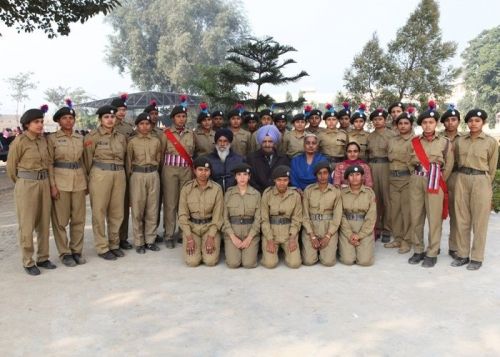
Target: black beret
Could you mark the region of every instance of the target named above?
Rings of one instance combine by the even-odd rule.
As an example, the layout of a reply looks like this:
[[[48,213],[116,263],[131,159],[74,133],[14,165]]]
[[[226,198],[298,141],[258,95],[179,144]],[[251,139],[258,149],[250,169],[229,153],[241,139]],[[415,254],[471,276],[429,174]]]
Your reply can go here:
[[[488,116],[487,112],[481,109],[471,109],[466,115],[464,120],[466,123],[473,117],[478,117],[482,119],[484,122],[488,117]]]
[[[153,111],[158,111],[158,109],[156,101],[151,101],[151,102],[144,110],[144,112],[149,114],[150,113]]]
[[[127,104],[126,102],[127,96],[123,95],[124,96],[114,98],[111,103],[111,107],[112,106],[116,108],[123,107],[127,108]]]
[[[322,111],[318,109],[313,109],[309,112],[308,117],[308,118],[313,115],[317,115],[321,117],[322,115]]]
[[[217,117],[224,117],[224,115],[223,111],[217,110],[213,112],[212,111],[211,116],[212,118]]]
[[[199,167],[203,167],[211,169],[211,164],[207,157],[203,156],[200,156],[194,160],[193,165],[195,169]]]
[[[351,116],[351,110],[348,102],[343,102],[342,105],[343,107],[344,108],[339,111],[338,111],[337,115],[339,119],[344,116]]]
[[[98,108],[98,109],[96,113],[100,119],[103,115],[108,114],[116,114],[116,107],[115,107],[111,105],[105,105]]]
[[[175,116],[176,115],[180,113],[186,113],[187,115],[187,108],[181,105],[178,105],[173,108],[170,114],[170,118],[174,118]]]
[[[229,119],[236,116],[239,117],[241,117],[242,116],[244,111],[243,107],[239,107],[237,106],[231,110],[227,113],[227,119]]]
[[[323,118],[323,120],[325,120],[330,117],[333,117],[338,119],[338,113],[334,111],[336,110],[331,109],[333,110],[328,110],[324,113]]]
[[[377,109],[371,112],[369,117],[371,121],[376,117],[381,116],[385,119],[387,119],[388,115],[388,111],[387,111],[383,108],[377,108]]]
[[[264,116],[268,115],[266,116],[271,116],[272,118],[273,114],[273,111],[270,109],[267,108],[262,110],[259,113],[260,117]]]
[[[331,172],[331,167],[328,161],[319,161],[314,167],[314,174],[317,175],[317,174],[320,170],[326,168],[330,174]]]
[[[150,122],[151,122],[151,119],[148,113],[142,112],[144,113],[141,113],[137,116],[135,121],[135,125],[137,125],[142,121],[146,120]]]
[[[220,128],[215,132],[214,139],[215,142],[222,136],[226,138],[231,144],[233,140],[233,133],[230,129],[226,128]]]
[[[290,177],[290,167],[286,165],[279,165],[272,171],[272,175],[271,176],[272,180],[283,177]]]
[[[211,117],[210,113],[202,111],[200,111],[200,113],[198,115],[197,119],[197,123],[201,123],[204,119],[209,118]]]
[[[245,163],[241,163],[239,164],[238,164],[230,171],[234,174],[245,172],[250,174],[252,170],[251,166]]]
[[[400,107],[404,112],[405,108],[405,105],[401,102],[395,102],[391,104],[388,108],[388,112],[390,113],[394,107]]]
[[[43,110],[36,108],[32,109],[30,109],[25,112],[22,116],[20,120],[21,124],[25,125],[37,119],[44,118],[45,113]]]
[[[74,118],[76,116],[74,109],[67,106],[66,106],[57,110],[53,116],[53,121],[58,122],[62,116],[63,117],[65,115],[72,115]]]
[[[448,108],[443,114],[440,119],[443,124],[447,118],[450,117],[457,117],[460,122],[460,112],[453,106],[455,105],[450,104]]]
[[[259,119],[259,114],[257,113],[245,111],[243,114],[243,118],[246,123],[247,123],[252,120],[258,121]]]
[[[417,124],[420,125],[421,125],[422,121],[427,118],[433,118],[437,121],[439,121],[440,115],[435,109],[428,109],[419,115],[417,119]]]
[[[396,125],[400,120],[405,119],[409,120],[412,123],[412,125],[415,120],[415,115],[414,117],[413,112],[404,112],[398,116],[395,120]]]
[[[304,120],[305,122],[305,115],[303,113],[299,113],[295,115],[294,115],[292,119],[291,120],[292,124],[293,123],[297,120]]]
[[[284,120],[288,122],[288,115],[285,113],[275,113],[273,116],[273,121],[275,122],[279,120]]]
[[[361,175],[364,175],[364,170],[362,166],[358,165],[352,165],[347,168],[344,174],[344,179],[347,179],[350,174],[357,172],[361,173]]]

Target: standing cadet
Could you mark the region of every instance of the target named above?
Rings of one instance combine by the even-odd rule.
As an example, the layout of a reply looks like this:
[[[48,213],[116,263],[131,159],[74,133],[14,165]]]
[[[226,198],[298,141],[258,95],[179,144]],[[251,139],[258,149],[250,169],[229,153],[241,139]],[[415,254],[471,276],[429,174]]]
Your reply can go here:
[[[327,128],[318,135],[319,143],[319,151],[328,157],[332,170],[334,170],[336,164],[344,160],[345,151],[345,147],[347,143],[347,134],[342,130],[337,129],[338,120],[337,115],[331,104],[327,104],[325,113],[322,119],[325,121]]]
[[[304,192],[303,199],[303,204],[302,257],[304,265],[313,265],[319,260],[324,266],[333,266],[336,262],[336,256],[338,241],[338,232],[342,217],[342,202],[340,190],[329,183],[329,178],[331,174],[331,166],[326,162],[321,162],[315,165],[314,171],[318,182],[308,186]]]
[[[368,135],[367,148],[368,161],[371,167],[374,184],[373,189],[377,198],[377,213],[376,238],[381,238],[382,243],[386,243],[390,242],[391,231],[390,224],[390,218],[391,212],[390,207],[389,184],[389,177],[390,173],[388,155],[388,144],[390,139],[395,135],[394,132],[386,128],[386,120],[388,113],[384,108],[378,108],[370,114],[370,118],[376,130]]]
[[[223,111],[217,110],[211,113],[212,121],[212,129],[215,131],[221,128],[225,127],[224,119],[224,115]]]
[[[309,133],[317,135],[321,132],[325,130],[324,128],[320,127],[322,112],[318,109],[314,109],[309,105],[304,108],[305,115],[309,125],[306,129],[306,132]]]
[[[88,178],[88,182],[92,212],[92,226],[95,245],[98,255],[106,260],[114,260],[118,257],[123,257],[124,253],[120,248],[120,241],[119,232],[124,213],[123,209],[126,186],[126,177],[124,168],[127,145],[126,137],[114,130],[116,108],[108,104],[99,108],[97,112],[100,124],[98,128],[85,137],[84,146],[84,162]],[[106,238],[106,221],[107,225],[108,238]]]
[[[466,114],[465,119],[470,132],[456,140],[455,157],[458,162],[458,171],[455,195],[455,205],[457,228],[457,235],[458,255],[451,265],[457,267],[468,263],[467,270],[478,270],[482,265],[487,235],[488,222],[491,210],[492,190],[491,184],[494,180],[498,158],[498,145],[493,137],[485,134],[482,130],[487,118],[487,113],[481,109],[473,109]],[[471,229],[474,236],[471,249]]]
[[[166,129],[165,133],[167,140],[167,146],[165,152],[164,163],[161,180],[164,196],[163,201],[164,211],[163,215],[165,231],[165,243],[167,248],[171,249],[175,247],[174,236],[176,225],[176,217],[179,200],[179,193],[184,184],[192,178],[192,157],[194,153],[195,144],[194,133],[185,128],[187,117],[187,97],[183,95],[181,98],[181,105],[175,106],[170,114],[172,121],[172,127]]]
[[[282,150],[283,154],[287,155],[290,160],[295,156],[300,154],[304,152],[304,147],[305,127],[306,123],[304,113],[297,113],[292,119],[292,124],[294,129],[286,132],[285,136],[282,141]]]
[[[253,134],[258,128],[259,122],[259,118],[258,113],[255,113],[246,111],[245,110],[243,119],[246,125],[247,131],[251,134]]]
[[[201,262],[208,266],[214,266],[218,263],[220,252],[220,230],[223,224],[223,195],[221,187],[210,179],[210,163],[206,157],[199,157],[194,162],[195,179],[187,182],[181,189],[179,203],[179,224],[182,231],[183,239],[183,248],[185,261],[188,266],[194,267],[200,265]]]
[[[48,269],[55,269],[56,267],[49,259],[49,231],[51,202],[50,197],[50,187],[48,177],[49,157],[46,140],[43,134],[44,115],[48,108],[45,104],[41,109],[30,109],[23,114],[20,120],[24,132],[15,138],[9,147],[7,162],[7,174],[15,184],[14,193],[18,223],[18,237],[22,255],[22,260],[25,271],[30,275],[40,275],[39,266]],[[34,248],[33,233],[36,229],[37,235],[37,259],[36,266],[33,258]]]
[[[364,128],[367,118],[363,108],[363,113],[357,111],[351,116],[350,123],[352,124],[352,128],[348,134],[348,142],[355,142],[359,145],[360,149],[359,158],[366,161],[367,159],[367,155],[366,153],[368,145],[367,146],[369,132],[365,131]]]
[[[283,140],[285,135],[288,131],[287,128],[287,124],[289,119],[287,114],[285,113],[275,113],[273,117],[274,123],[281,135],[281,139],[277,149],[278,149],[278,152],[284,154],[283,148]]]
[[[264,191],[261,202],[262,232],[262,250],[263,252],[261,264],[267,268],[275,268],[279,262],[278,253],[280,247],[284,252],[286,265],[291,268],[299,268],[301,264],[301,258],[298,246],[298,235],[301,227],[302,215],[302,206],[300,194],[294,189],[289,187],[290,168],[287,166],[278,166],[273,170],[271,178],[274,182],[274,186],[268,188]]]
[[[236,185],[228,189],[225,194],[224,201],[224,224],[223,228],[224,236],[224,244],[226,260],[226,265],[231,268],[237,268],[241,266],[245,268],[255,268],[257,265],[257,257],[259,248],[260,236],[260,225],[261,219],[260,212],[261,196],[259,192],[249,185],[251,172],[251,168],[248,164],[242,163],[235,167],[232,171],[235,177]]]
[[[345,177],[349,182],[349,187],[342,189],[342,201],[343,213],[340,231],[339,243],[340,261],[347,265],[351,265],[355,263],[362,266],[369,266],[373,264],[374,260],[374,228],[376,220],[376,200],[374,191],[362,184],[364,171],[362,167],[357,165],[353,165],[348,168],[345,173]]]
[[[340,125],[340,129],[344,130],[347,134],[349,134],[351,130],[351,118],[351,111],[350,107],[349,102],[345,101],[342,104],[343,108],[338,112],[338,116]]]
[[[401,102],[393,102],[388,108],[388,112],[390,116],[391,120],[387,123],[387,127],[392,129],[393,130],[397,133],[397,127],[396,123],[395,123],[397,119],[405,110],[405,105]]]
[[[417,124],[423,128],[423,134],[411,139],[412,146],[410,164],[415,169],[414,173],[410,178],[410,194],[411,226],[413,237],[414,253],[408,262],[412,264],[418,264],[423,260],[422,267],[433,267],[437,261],[437,257],[440,247],[442,228],[442,220],[446,218],[448,201],[446,183],[445,183],[452,171],[454,161],[451,144],[447,138],[441,137],[436,133],[436,128],[440,115],[436,110],[434,101],[429,101],[429,109],[418,115]],[[427,250],[425,250],[424,235],[424,226],[426,215],[429,223],[429,240]]]
[[[134,134],[134,130],[133,125],[126,121],[127,109],[127,103],[128,95],[125,93],[118,97],[113,99],[110,105],[116,108],[116,115],[115,113],[116,121],[114,131],[124,135],[127,140]],[[128,179],[127,182],[127,187],[125,192],[124,201],[124,213],[122,222],[120,228],[119,237],[120,235],[120,248],[128,250],[128,249],[132,249],[132,245],[128,241],[128,227],[130,207],[128,187]]]
[[[54,237],[61,260],[65,266],[72,267],[87,262],[82,255],[86,212],[86,202],[87,184],[83,161],[83,136],[73,130],[75,122],[75,113],[70,99],[66,99],[67,106],[61,108],[54,114],[53,119],[61,127],[58,131],[48,136],[47,142],[50,162],[49,169],[49,179],[51,188],[52,204],[51,220]],[[69,223],[70,227],[69,231],[70,237],[69,241],[66,229]]]
[[[200,105],[200,112],[197,118],[198,127],[194,130],[195,144],[195,149],[194,156],[196,157],[210,154],[214,149],[214,138],[215,132],[212,128],[212,118],[208,111],[208,107],[207,103],[203,102]]]
[[[410,193],[409,184],[411,173],[409,165],[411,148],[412,130],[412,126],[415,119],[413,115],[413,108],[409,107],[407,112],[402,114],[394,121],[398,134],[389,140],[388,151],[388,156],[390,164],[390,172],[389,183],[391,210],[391,226],[394,238],[394,242],[385,243],[383,247],[390,248],[399,248],[398,253],[403,254],[409,252],[412,244],[410,206]]]
[[[162,148],[160,140],[152,133],[152,125],[150,117],[147,113],[142,113],[135,119],[135,124],[137,128],[137,134],[129,140],[127,147],[127,163],[126,167],[129,178],[130,195],[134,241],[137,253],[144,254],[146,249],[158,252],[159,248],[155,243],[157,232],[158,223],[157,218],[159,201],[160,189],[159,167],[162,157]]]
[[[232,148],[234,152],[242,156],[246,156],[250,153],[251,149],[251,134],[240,126],[242,126],[242,120],[243,108],[242,104],[238,103],[233,110],[230,111],[227,116],[229,121],[229,128],[233,133],[233,137]]]

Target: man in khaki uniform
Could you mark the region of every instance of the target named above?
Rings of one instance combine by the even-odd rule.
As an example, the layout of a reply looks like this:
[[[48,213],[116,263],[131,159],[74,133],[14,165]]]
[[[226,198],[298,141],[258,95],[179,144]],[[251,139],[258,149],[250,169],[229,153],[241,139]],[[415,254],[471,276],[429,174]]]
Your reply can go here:
[[[155,243],[158,224],[157,219],[160,189],[160,182],[158,170],[162,157],[161,143],[159,139],[151,133],[151,124],[150,116],[146,113],[141,113],[136,119],[135,123],[137,127],[137,134],[129,140],[127,147],[127,173],[130,179],[130,193],[132,217],[132,222],[134,237],[134,243],[137,253],[144,254],[146,249],[158,252],[159,248]]]
[[[208,266],[214,266],[218,263],[220,252],[220,230],[223,224],[223,195],[221,187],[210,179],[210,162],[204,157],[199,157],[194,161],[195,179],[188,182],[183,186],[180,194],[179,205],[179,223],[183,236],[183,246],[184,258],[187,265],[191,267],[195,267],[203,263]]]
[[[61,260],[65,266],[71,267],[85,263],[85,259],[82,255],[86,212],[86,198],[87,188],[86,175],[83,165],[83,136],[73,130],[75,122],[75,112],[70,101],[67,106],[61,108],[53,115],[53,120],[59,124],[60,128],[57,132],[48,136],[48,149],[50,161],[49,168],[49,179],[51,188],[52,204],[52,227],[56,244]],[[69,223],[70,237],[69,241],[66,229]]]
[[[491,210],[492,190],[492,182],[494,181],[498,159],[498,144],[494,138],[485,134],[482,130],[487,118],[487,113],[481,109],[473,109],[466,114],[465,119],[469,129],[469,133],[457,139],[455,150],[455,157],[458,163],[458,170],[455,195],[456,199],[455,205],[457,228],[457,237],[458,255],[451,265],[457,267],[468,263],[467,270],[478,270],[482,265],[484,254],[489,219]],[[474,235],[471,248],[471,228]]]
[[[436,193],[429,192],[429,174],[423,166],[412,147],[409,165],[415,169],[414,173],[410,178],[410,202],[412,235],[413,233],[414,254],[409,260],[409,264],[417,264],[423,260],[422,267],[433,267],[436,263],[441,240],[442,228],[442,220],[444,193],[440,186],[435,187]],[[417,124],[422,126],[423,134],[417,137],[421,144],[430,163],[439,166],[442,178],[446,181],[451,173],[454,161],[451,144],[448,139],[438,136],[435,130],[440,116],[435,109],[435,103],[431,101],[428,110],[419,115]],[[426,252],[424,240],[424,226],[426,215],[429,223],[429,242]]]
[[[238,104],[235,109],[231,110],[227,115],[229,123],[229,128],[233,133],[233,141],[231,145],[234,152],[241,156],[246,157],[251,151],[251,134],[240,126],[242,126],[242,118],[243,108]]]
[[[294,129],[286,132],[284,137],[282,140],[282,147],[281,147],[283,154],[287,155],[289,159],[304,152],[305,125],[306,124],[305,117],[303,113],[297,113],[292,119],[292,124],[294,127]]]
[[[314,167],[314,171],[317,178],[317,183],[308,186],[304,192],[303,199],[303,204],[302,257],[304,265],[313,265],[319,260],[324,266],[333,266],[336,262],[336,256],[338,241],[338,232],[342,217],[342,202],[340,190],[328,182],[331,172],[331,168],[328,162],[320,162]]]
[[[355,112],[350,119],[350,123],[352,124],[352,128],[348,134],[348,143],[352,142],[356,142],[360,148],[359,159],[366,161],[367,159],[367,155],[366,153],[368,145],[367,146],[369,133],[363,129],[367,119],[366,114],[361,116],[359,112]]]
[[[215,137],[215,132],[212,128],[212,119],[208,110],[207,103],[201,103],[200,106],[201,111],[200,112],[197,119],[198,127],[194,131],[195,145],[195,149],[194,156],[197,157],[205,155],[212,153],[214,149]]]
[[[260,213],[261,197],[260,193],[249,184],[251,172],[251,168],[248,164],[242,163],[235,167],[232,171],[235,176],[236,185],[228,188],[224,196],[224,224],[223,228],[226,265],[231,268],[237,268],[241,266],[245,268],[253,268],[257,266],[257,258],[260,240],[260,229],[261,217]]]
[[[300,194],[295,189],[288,187],[290,174],[290,168],[287,166],[277,166],[272,173],[272,178],[275,184],[264,191],[261,202],[262,232],[262,250],[263,254],[261,263],[267,268],[272,268],[276,267],[279,261],[278,254],[279,247],[283,250],[285,255],[285,264],[291,268],[299,268],[301,264],[301,258],[298,246],[298,235],[301,227],[302,215],[302,206]]]
[[[340,231],[339,245],[340,260],[343,264],[352,265],[355,263],[362,266],[371,266],[374,262],[374,238],[373,233],[376,220],[376,200],[375,195],[372,189],[363,185],[363,179],[364,171],[362,167],[358,165],[353,165],[348,167],[344,174],[344,178],[349,181],[349,186],[341,190],[343,213]]]
[[[97,114],[101,125],[97,129],[86,136],[84,142],[84,162],[87,174],[92,214],[92,226],[95,245],[98,255],[106,260],[114,260],[118,257],[123,257],[124,253],[120,248],[120,241],[119,232],[124,213],[123,204],[126,188],[126,177],[124,168],[127,145],[126,137],[114,130],[116,107],[106,105],[98,109]],[[106,221],[107,225],[108,236],[106,239]]]

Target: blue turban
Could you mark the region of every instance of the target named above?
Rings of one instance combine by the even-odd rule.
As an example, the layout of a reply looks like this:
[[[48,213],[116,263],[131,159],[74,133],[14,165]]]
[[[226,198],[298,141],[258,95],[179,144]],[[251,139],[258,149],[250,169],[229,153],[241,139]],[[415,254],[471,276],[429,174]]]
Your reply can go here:
[[[258,129],[256,136],[258,144],[261,145],[263,141],[266,136],[270,136],[275,144],[277,144],[280,142],[281,134],[275,125],[265,125]]]

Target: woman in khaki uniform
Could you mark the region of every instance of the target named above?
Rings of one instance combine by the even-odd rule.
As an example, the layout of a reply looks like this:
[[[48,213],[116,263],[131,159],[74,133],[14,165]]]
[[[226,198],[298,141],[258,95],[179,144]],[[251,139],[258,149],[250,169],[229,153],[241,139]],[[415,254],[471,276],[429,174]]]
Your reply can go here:
[[[45,104],[41,109],[30,109],[23,114],[20,121],[24,129],[24,133],[16,137],[10,145],[7,162],[7,174],[15,184],[14,193],[18,223],[18,237],[22,255],[22,260],[25,271],[30,275],[40,275],[39,267],[50,269],[57,268],[49,259],[49,231],[51,202],[50,197],[50,187],[48,177],[49,158],[46,140],[43,135],[43,129],[44,115],[48,108]],[[37,259],[36,266],[33,258],[34,249],[33,234],[36,229],[37,235]]]
[[[323,120],[325,121],[327,128],[318,134],[319,142],[319,151],[328,157],[330,163],[333,171],[336,164],[344,160],[345,150],[345,146],[347,143],[347,135],[344,131],[337,129],[338,121],[337,114],[330,103],[326,106],[327,110],[323,116]]]
[[[55,242],[62,262],[65,266],[72,267],[87,262],[82,255],[86,212],[86,198],[87,188],[86,175],[83,163],[83,136],[73,130],[75,122],[75,112],[72,106],[71,100],[67,99],[66,106],[59,109],[53,116],[53,120],[59,124],[60,128],[57,132],[48,136],[48,149],[50,161],[49,170],[49,179],[51,187],[52,205],[51,219]],[[69,223],[69,241],[66,229]]]
[[[342,202],[340,190],[328,182],[331,174],[331,168],[328,162],[324,161],[315,165],[314,172],[318,182],[308,186],[304,192],[303,199],[303,204],[302,257],[304,265],[314,265],[319,260],[324,266],[333,266],[336,262],[336,256],[338,240],[338,232],[342,217]]]
[[[212,128],[212,117],[208,111],[208,107],[207,103],[203,102],[200,105],[200,112],[197,118],[198,127],[194,131],[195,145],[194,156],[197,157],[205,155],[212,153],[214,149],[215,138],[215,132]]]
[[[455,205],[457,228],[458,257],[451,264],[456,267],[468,264],[467,269],[472,270],[478,270],[482,265],[484,254],[489,219],[491,210],[492,186],[495,176],[498,157],[498,144],[494,138],[485,134],[482,130],[487,118],[487,113],[481,109],[473,109],[466,114],[465,119],[469,129],[469,133],[459,138],[456,143],[455,152],[455,157],[458,164],[458,171],[455,189]],[[474,235],[471,249],[471,229]]]
[[[281,148],[283,153],[288,156],[290,160],[294,157],[304,152],[304,148],[305,128],[306,123],[304,114],[300,113],[294,116],[291,121],[294,129],[286,132],[282,140]]]
[[[362,167],[358,165],[353,165],[346,170],[345,175],[349,182],[349,187],[341,189],[343,213],[340,231],[339,245],[340,261],[347,265],[351,265],[355,263],[362,266],[368,266],[374,264],[374,228],[376,221],[376,202],[375,195],[372,189],[362,185],[364,172]]]
[[[235,176],[236,186],[230,187],[226,192],[224,198],[224,243],[227,266],[231,268],[237,268],[241,266],[245,268],[255,268],[257,265],[257,256],[259,248],[260,236],[260,221],[261,223],[260,210],[261,196],[259,192],[249,185],[251,171],[251,167],[247,164],[243,163],[236,166],[232,171]]]
[[[285,255],[285,264],[291,268],[299,268],[301,264],[301,259],[300,252],[298,248],[298,235],[301,227],[302,215],[302,208],[301,197],[297,190],[292,188],[288,187],[290,180],[290,167],[281,165],[275,168],[272,173],[272,178],[274,182],[274,186],[269,187],[264,191],[261,202],[262,232],[262,248],[263,254],[261,263],[267,268],[272,268],[276,267],[279,261],[278,254],[279,247],[283,250]]]
[[[193,162],[195,179],[187,182],[181,189],[179,203],[179,223],[183,236],[183,244],[184,258],[187,265],[191,267],[195,267],[203,263],[208,266],[216,266],[219,260],[221,239],[219,232],[223,224],[223,193],[221,187],[216,183],[209,179],[211,171],[211,165],[209,161],[206,157],[199,157]]]
[[[348,134],[348,142],[356,142],[360,148],[359,159],[366,161],[367,157],[366,150],[367,152],[367,146],[369,132],[365,131],[364,128],[367,118],[363,110],[363,116],[358,110],[351,116],[350,121],[352,128]]]
[[[157,251],[161,249],[155,244],[158,224],[157,218],[159,202],[160,188],[159,167],[162,157],[161,142],[152,132],[151,119],[147,113],[142,113],[135,119],[135,124],[137,128],[137,134],[129,140],[127,147],[127,163],[126,167],[129,178],[130,196],[134,242],[137,253],[144,254],[146,250]]]
[[[105,105],[97,110],[100,126],[94,131],[85,137],[84,146],[84,162],[88,177],[88,182],[92,215],[92,226],[96,250],[99,256],[106,260],[116,260],[118,256],[123,258],[124,254],[120,247],[120,241],[119,232],[124,213],[123,209],[126,186],[126,178],[124,166],[127,147],[127,140],[125,136],[114,130],[116,107]],[[107,227],[108,237],[105,236]]]

